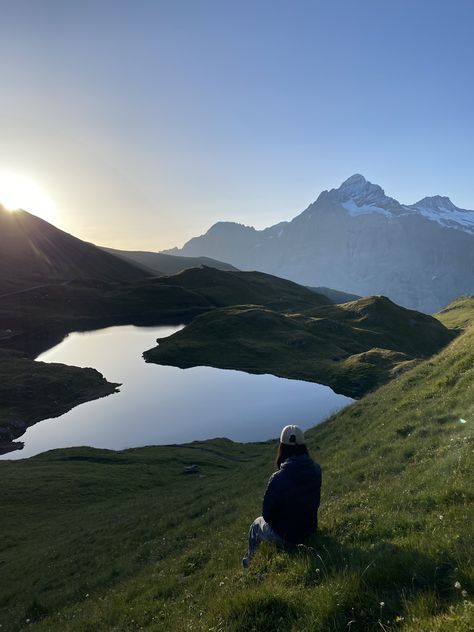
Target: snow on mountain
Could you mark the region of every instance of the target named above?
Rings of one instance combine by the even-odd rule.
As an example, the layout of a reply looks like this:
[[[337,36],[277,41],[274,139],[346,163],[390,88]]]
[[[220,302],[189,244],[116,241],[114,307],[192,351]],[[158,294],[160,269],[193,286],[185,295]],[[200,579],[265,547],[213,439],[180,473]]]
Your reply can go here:
[[[447,228],[453,228],[474,234],[474,211],[459,208],[454,205],[449,198],[449,197],[438,196],[426,197],[408,208],[418,212],[431,221],[435,221]]]
[[[364,204],[358,205],[352,198],[340,204],[349,212],[350,215],[354,216],[372,213],[381,213],[387,217],[391,217],[392,213],[388,210],[378,206],[374,204]]]
[[[339,203],[353,216],[370,213],[380,213],[388,217],[394,214],[399,214],[403,212],[403,207],[396,200],[385,195],[384,191],[380,186],[367,181],[361,174],[355,174],[342,183],[338,189],[334,189],[329,192],[329,196],[333,197]]]
[[[412,205],[403,204],[385,194],[381,187],[368,181],[361,174],[355,174],[342,183],[339,188],[323,191],[309,207],[291,220],[260,230],[230,222],[221,222],[210,228],[206,234],[193,238],[174,254],[193,256],[206,256],[229,262],[240,269],[260,270],[310,286],[324,286],[359,295],[383,294],[402,305],[430,313],[436,311],[461,294],[474,294],[474,212],[458,208],[446,196],[427,197]]]
[[[445,227],[464,231],[474,234],[474,211],[463,209],[456,207],[448,197],[438,196],[426,197],[413,205],[402,205],[396,200],[385,195],[384,191],[379,185],[375,185],[368,181],[361,174],[355,174],[342,183],[340,187],[329,192],[351,216],[355,216],[373,213],[380,213],[387,217],[416,212],[431,221],[435,221]]]
[[[387,197],[384,191],[379,185],[375,185],[368,181],[361,174],[355,174],[342,183],[338,189],[333,189],[330,193],[334,195],[339,201],[343,203],[350,200],[359,206],[363,204],[368,205],[375,205],[381,202],[392,201],[392,199]]]

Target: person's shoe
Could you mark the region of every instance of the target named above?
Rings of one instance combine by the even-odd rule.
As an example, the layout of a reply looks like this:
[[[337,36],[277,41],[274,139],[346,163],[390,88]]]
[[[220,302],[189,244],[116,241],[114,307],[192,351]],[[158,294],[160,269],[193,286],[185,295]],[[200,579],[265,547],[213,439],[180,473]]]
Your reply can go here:
[[[245,555],[242,559],[242,565],[244,569],[247,569],[249,567],[250,563],[250,558],[249,558],[246,556]]]

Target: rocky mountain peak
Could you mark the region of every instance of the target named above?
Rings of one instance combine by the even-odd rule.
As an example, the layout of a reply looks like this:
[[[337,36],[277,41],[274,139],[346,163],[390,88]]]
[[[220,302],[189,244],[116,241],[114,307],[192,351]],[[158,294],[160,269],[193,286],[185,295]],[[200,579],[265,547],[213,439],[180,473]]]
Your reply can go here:
[[[206,234],[228,234],[229,231],[235,233],[248,232],[255,233],[255,228],[240,223],[229,221],[219,221],[210,227]]]
[[[332,191],[339,202],[346,202],[352,199],[358,206],[365,205],[374,205],[387,199],[384,190],[378,185],[372,183],[367,180],[360,174],[354,174],[342,183],[339,188]]]
[[[339,190],[346,190],[350,189],[355,190],[359,190],[365,187],[368,182],[364,176],[360,174],[354,174],[348,178],[340,185]]]
[[[354,174],[342,183],[338,189],[333,189],[328,192],[324,192],[319,199],[324,202],[327,197],[333,202],[344,207],[349,214],[354,216],[370,213],[381,213],[387,217],[394,215],[398,215],[404,212],[403,208],[395,199],[388,197],[380,186],[369,181],[362,174]]]
[[[460,210],[452,202],[449,197],[445,196],[436,195],[432,196],[425,197],[416,203],[413,207],[421,207],[436,210],[442,209],[455,210]]]

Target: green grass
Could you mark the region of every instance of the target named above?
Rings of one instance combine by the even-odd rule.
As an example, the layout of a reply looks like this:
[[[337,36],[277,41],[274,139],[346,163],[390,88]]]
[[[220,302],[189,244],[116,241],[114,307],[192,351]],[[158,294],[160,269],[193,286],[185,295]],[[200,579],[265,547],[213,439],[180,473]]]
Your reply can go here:
[[[455,333],[430,316],[398,306],[385,297],[369,297],[341,305],[323,305],[299,310],[295,309],[282,311],[254,305],[242,305],[217,309],[195,318],[186,328],[159,342],[158,346],[144,353],[146,361],[186,368],[201,365],[260,373],[270,373],[278,376],[318,382],[328,385],[338,392],[353,397],[359,397],[388,381],[395,375],[413,365],[418,359],[427,357],[438,351],[454,337]]]
[[[175,275],[123,283],[94,280],[79,280],[42,286],[27,292],[5,296],[0,303],[0,329],[8,329],[38,337],[38,332],[57,331],[62,334],[82,328],[120,324],[161,323],[172,318],[174,322],[188,321],[197,314],[220,307],[239,304],[255,303],[277,309],[296,308],[312,308],[329,303],[329,299],[295,283],[259,272],[241,272],[223,271],[205,267],[189,269]],[[31,287],[39,284],[31,280]]]
[[[454,301],[440,312],[434,315],[447,327],[453,329],[464,329],[474,322],[474,296],[463,296]]]
[[[153,447],[117,452],[81,448],[55,451],[21,462],[0,462],[2,489],[2,537],[0,541],[0,623],[8,632],[23,629],[59,632],[144,631],[284,632],[344,631],[465,632],[473,630],[474,416],[474,330],[472,326],[441,352],[307,433],[310,450],[323,467],[323,491],[319,535],[303,550],[290,553],[263,546],[247,574],[239,568],[249,522],[260,513],[261,496],[272,467],[275,444],[236,444],[223,440],[171,447]],[[183,466],[197,462],[199,474],[183,475]]]

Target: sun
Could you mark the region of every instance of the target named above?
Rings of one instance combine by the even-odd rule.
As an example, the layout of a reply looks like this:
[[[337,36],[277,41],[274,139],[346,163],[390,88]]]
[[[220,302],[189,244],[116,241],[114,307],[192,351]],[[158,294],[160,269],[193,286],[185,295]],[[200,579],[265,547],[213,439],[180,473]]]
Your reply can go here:
[[[0,171],[0,204],[4,206],[7,210],[14,211],[21,209],[25,210],[49,222],[55,221],[55,209],[54,204],[50,198],[46,193],[37,183],[25,176],[11,172],[4,171]]]

